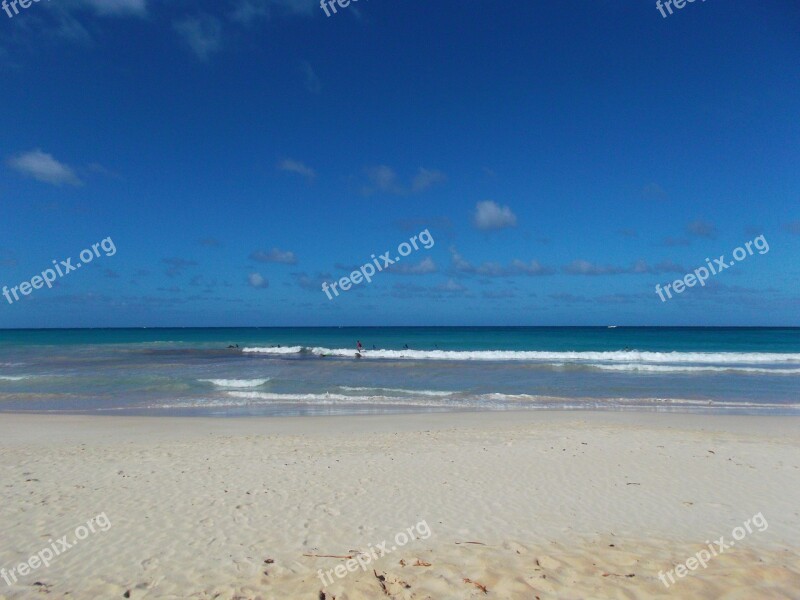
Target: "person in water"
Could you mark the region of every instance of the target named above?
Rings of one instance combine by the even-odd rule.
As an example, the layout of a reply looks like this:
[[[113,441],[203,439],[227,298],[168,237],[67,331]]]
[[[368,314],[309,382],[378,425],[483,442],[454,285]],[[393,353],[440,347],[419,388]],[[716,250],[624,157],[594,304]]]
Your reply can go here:
[[[359,339],[357,342],[357,350],[359,353],[362,351],[362,347],[363,348],[361,343]]]

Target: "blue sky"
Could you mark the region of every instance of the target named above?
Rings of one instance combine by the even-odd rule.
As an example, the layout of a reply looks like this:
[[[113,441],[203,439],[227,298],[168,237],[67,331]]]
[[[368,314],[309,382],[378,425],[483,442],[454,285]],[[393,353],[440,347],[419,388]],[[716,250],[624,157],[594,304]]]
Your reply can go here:
[[[328,18],[315,1],[271,0],[196,2],[140,0],[54,0],[32,4],[11,18],[0,11],[0,67],[4,111],[0,137],[0,285],[15,286],[110,236],[117,250],[10,304],[0,296],[0,327],[213,326],[236,325],[800,325],[800,119],[800,5],[791,1],[693,2],[664,19],[653,2],[611,0],[548,2],[357,0]],[[436,245],[414,252],[389,270],[329,301],[320,284],[337,280],[427,228]],[[704,264],[763,234],[770,247],[664,303],[654,290]]]

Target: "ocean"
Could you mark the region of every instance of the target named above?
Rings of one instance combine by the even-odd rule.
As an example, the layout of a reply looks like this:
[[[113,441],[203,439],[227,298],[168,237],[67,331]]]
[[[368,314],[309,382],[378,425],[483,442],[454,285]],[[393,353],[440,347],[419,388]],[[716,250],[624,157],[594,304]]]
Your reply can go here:
[[[432,411],[538,409],[583,410],[631,410],[783,415],[800,413],[800,328],[546,327],[335,327],[327,328],[191,328],[39,330],[0,330],[0,411],[22,412],[209,416],[371,414]],[[364,348],[361,358],[355,357],[358,339]]]

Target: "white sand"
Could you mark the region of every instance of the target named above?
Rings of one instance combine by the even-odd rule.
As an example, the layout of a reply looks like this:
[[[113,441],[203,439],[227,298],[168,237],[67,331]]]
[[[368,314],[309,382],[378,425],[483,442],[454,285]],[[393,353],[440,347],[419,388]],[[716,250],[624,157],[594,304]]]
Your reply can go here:
[[[112,526],[92,535],[10,586],[0,579],[0,598],[124,598],[306,598],[310,599],[587,598],[800,598],[800,419],[631,413],[524,412],[436,414],[370,417],[222,419],[0,415],[0,567],[9,570],[65,534],[73,540],[75,528],[103,512]],[[763,532],[751,522],[752,533],[667,589],[657,578],[722,536],[730,544],[732,531],[759,512],[769,525]],[[305,554],[351,556],[385,540],[391,549],[397,533],[423,522],[416,539],[324,588],[316,572],[347,563],[345,558],[312,557]]]

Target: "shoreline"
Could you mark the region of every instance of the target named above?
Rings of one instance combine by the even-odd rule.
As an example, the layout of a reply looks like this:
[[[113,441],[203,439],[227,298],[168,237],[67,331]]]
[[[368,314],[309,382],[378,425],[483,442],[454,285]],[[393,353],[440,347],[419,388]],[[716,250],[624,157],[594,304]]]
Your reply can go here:
[[[46,545],[47,536],[60,537],[95,515],[106,514],[112,525],[11,587],[0,579],[0,599],[27,597],[44,584],[52,596],[158,598],[323,598],[478,598],[585,598],[718,597],[739,588],[762,598],[788,598],[790,590],[800,589],[800,422],[791,417],[624,412],[508,411],[314,417],[149,417],[0,413],[0,453],[4,458],[0,510],[5,526],[0,566],[7,569]],[[752,528],[737,546],[666,588],[658,578],[732,530],[761,513],[767,528]],[[431,535],[416,535],[408,543],[324,587],[319,576],[356,556],[425,520]]]
[[[8,441],[8,435],[14,435],[14,431],[5,431],[9,425],[32,426],[31,420],[39,421],[35,425],[42,425],[42,421],[53,421],[48,426],[66,423],[73,426],[85,427],[88,433],[97,434],[93,427],[101,421],[122,421],[139,426],[161,421],[194,422],[198,428],[229,429],[231,433],[249,432],[261,432],[264,426],[271,433],[300,433],[308,429],[320,434],[325,432],[313,425],[330,419],[338,425],[330,433],[351,431],[358,432],[363,425],[377,426],[379,431],[413,431],[425,425],[440,429],[483,426],[488,420],[490,425],[513,425],[552,422],[592,421],[601,424],[637,425],[670,429],[675,427],[735,433],[752,433],[754,428],[766,436],[777,432],[788,435],[796,434],[800,439],[800,415],[732,413],[727,414],[644,410],[544,409],[500,410],[466,410],[416,411],[374,414],[290,415],[232,415],[218,416],[198,415],[118,414],[0,411],[0,445]],[[185,427],[176,433],[189,434]],[[30,432],[19,432],[25,436]],[[221,425],[231,421],[229,426]]]

